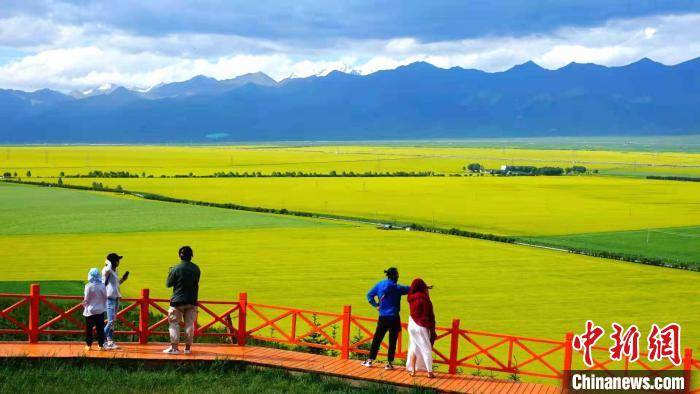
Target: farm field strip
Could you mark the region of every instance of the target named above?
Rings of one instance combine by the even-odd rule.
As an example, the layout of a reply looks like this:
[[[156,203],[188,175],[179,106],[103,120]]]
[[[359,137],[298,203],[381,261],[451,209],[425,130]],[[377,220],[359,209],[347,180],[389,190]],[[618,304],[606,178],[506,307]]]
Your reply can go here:
[[[521,237],[524,241],[548,245],[555,247],[573,247],[587,250],[608,251],[614,251],[630,255],[639,255],[657,258],[662,258],[673,261],[698,264],[700,259],[700,226],[693,227],[661,228],[652,228],[640,230],[612,232],[589,233],[539,237]]]
[[[313,226],[341,226],[346,224],[302,218],[219,209],[152,201],[146,201],[132,197],[115,195],[108,197],[101,193],[80,191],[58,188],[20,185],[0,182],[0,214],[3,224],[0,228],[0,235],[33,234],[93,233],[194,230],[283,227],[290,228]]]
[[[287,209],[375,219],[388,222],[413,223],[446,228],[454,227],[466,230],[512,236],[539,236],[691,226],[700,224],[700,183],[604,177],[429,177],[425,178],[200,178],[156,179],[140,178],[118,179],[113,178],[99,179],[76,178],[64,179],[65,183],[88,186],[97,181],[111,187],[121,186],[128,191],[146,192],[193,200]]]
[[[358,172],[433,171],[446,174],[463,173],[463,167],[472,162],[479,162],[488,168],[498,168],[502,165],[568,166],[584,165],[602,172],[610,171],[625,172],[630,174],[641,173],[700,176],[700,154],[679,152],[651,152],[486,148],[455,147],[451,148],[419,146],[372,146],[333,145],[329,146],[293,147],[197,146],[193,147],[175,146],[90,146],[50,147],[0,147],[0,170],[15,172],[23,176],[30,169],[34,176],[56,176],[62,171],[68,173],[85,173],[94,170],[128,171],[156,176],[193,173],[201,176],[223,171],[255,172],[292,171],[317,172]]]

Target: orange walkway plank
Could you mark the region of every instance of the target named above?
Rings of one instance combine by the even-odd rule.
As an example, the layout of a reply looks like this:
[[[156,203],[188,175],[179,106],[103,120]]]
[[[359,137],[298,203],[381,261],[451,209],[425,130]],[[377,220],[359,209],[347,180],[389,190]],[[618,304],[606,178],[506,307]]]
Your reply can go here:
[[[438,373],[435,379],[428,379],[423,372],[414,378],[408,375],[403,368],[399,367],[392,371],[385,371],[381,362],[372,368],[363,368],[358,360],[343,360],[333,357],[278,349],[249,346],[243,347],[220,344],[194,344],[192,355],[170,355],[161,353],[168,344],[154,344],[142,345],[130,343],[120,343],[121,349],[113,351],[95,351],[85,352],[83,343],[75,342],[46,342],[35,344],[16,342],[0,342],[0,358],[20,357],[37,358],[74,358],[78,357],[176,361],[189,360],[211,361],[224,359],[244,362],[259,366],[280,367],[295,371],[317,373],[344,378],[391,384],[410,387],[419,386],[435,389],[442,392],[461,393],[556,393],[562,391],[555,386],[497,380],[466,375],[453,375]]]

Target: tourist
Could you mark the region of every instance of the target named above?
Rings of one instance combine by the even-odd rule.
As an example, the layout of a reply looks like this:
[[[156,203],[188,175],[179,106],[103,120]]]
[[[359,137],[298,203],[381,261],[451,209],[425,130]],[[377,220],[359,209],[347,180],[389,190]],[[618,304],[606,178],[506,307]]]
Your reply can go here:
[[[392,267],[384,271],[387,279],[381,281],[374,286],[367,294],[367,299],[371,305],[379,311],[379,316],[377,326],[375,331],[368,358],[361,364],[366,367],[371,367],[374,360],[376,359],[378,351],[387,331],[389,332],[389,342],[386,369],[390,370],[394,369],[393,364],[398,336],[401,330],[401,321],[399,317],[401,296],[408,293],[409,287],[397,284],[399,276],[397,268]]]
[[[429,296],[429,291],[430,287],[421,278],[415,278],[410,287],[407,298],[410,309],[408,328],[410,339],[407,358],[406,368],[410,375],[415,376],[416,371],[427,371],[430,378],[435,377],[433,370],[433,356],[432,348],[436,338],[435,323],[435,318],[432,303]]]
[[[118,268],[123,257],[115,253],[109,253],[106,258],[105,265],[102,271],[102,278],[106,287],[107,295],[107,302],[106,306],[107,318],[107,323],[104,328],[106,340],[105,348],[110,350],[119,348],[114,341],[114,330],[119,308],[119,303],[121,298],[120,285],[128,279],[129,275],[128,271],[120,278],[118,274]]]
[[[93,329],[96,329],[97,340],[98,344],[98,350],[103,350],[105,346],[104,315],[107,299],[107,291],[97,268],[91,268],[88,274],[88,282],[85,286],[84,291],[84,298],[82,302],[83,308],[83,315],[85,318],[85,350],[90,351],[93,343]]]
[[[190,354],[194,335],[195,325],[197,314],[198,292],[200,273],[199,267],[191,261],[193,257],[193,250],[188,246],[182,246],[179,251],[179,255],[181,262],[175,267],[170,269],[166,285],[173,288],[173,293],[170,302],[170,307],[168,311],[169,329],[171,346],[164,350],[163,353],[172,354],[179,354],[180,322],[184,319],[186,339],[184,353]]]

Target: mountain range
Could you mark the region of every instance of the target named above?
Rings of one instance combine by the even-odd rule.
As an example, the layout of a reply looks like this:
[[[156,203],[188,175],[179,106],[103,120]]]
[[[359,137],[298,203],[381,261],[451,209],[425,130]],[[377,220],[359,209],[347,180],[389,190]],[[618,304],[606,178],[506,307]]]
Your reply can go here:
[[[700,58],[669,67],[645,58],[629,65],[617,67],[573,63],[556,70],[545,69],[530,61],[505,71],[492,73],[456,67],[445,69],[421,62],[367,75],[334,71],[322,76],[288,79],[278,82],[263,73],[247,74],[227,81],[198,76],[186,81],[159,85],[145,91],[130,90],[123,87],[107,86],[92,91],[69,95],[46,89],[30,92],[0,89],[0,143],[74,143],[179,142],[293,140],[421,139],[434,138],[637,135],[700,134]]]

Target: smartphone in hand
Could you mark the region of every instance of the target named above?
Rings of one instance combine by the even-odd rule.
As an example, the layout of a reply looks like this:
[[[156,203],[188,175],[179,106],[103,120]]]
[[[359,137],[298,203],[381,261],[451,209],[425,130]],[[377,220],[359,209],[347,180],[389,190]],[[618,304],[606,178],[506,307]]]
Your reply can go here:
[[[123,282],[125,280],[128,279],[129,275],[129,271],[126,271],[123,276],[122,279]]]

